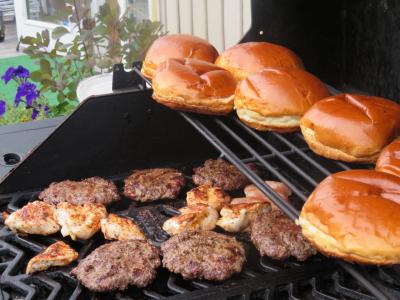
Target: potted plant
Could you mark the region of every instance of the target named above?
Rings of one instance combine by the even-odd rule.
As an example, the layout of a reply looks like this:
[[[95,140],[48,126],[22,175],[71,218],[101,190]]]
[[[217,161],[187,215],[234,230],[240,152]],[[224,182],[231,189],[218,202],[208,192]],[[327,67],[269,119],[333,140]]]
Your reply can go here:
[[[162,35],[162,27],[160,23],[147,20],[138,20],[134,18],[132,12],[135,8],[131,5],[122,15],[117,0],[108,0],[99,8],[99,12],[93,16],[90,10],[91,0],[68,0],[64,1],[52,0],[57,2],[57,14],[54,18],[61,24],[67,20],[70,26],[62,25],[57,27],[50,33],[47,29],[33,36],[26,36],[21,38],[21,44],[24,48],[24,52],[37,62],[39,68],[29,74],[29,81],[34,82],[40,95],[55,94],[54,101],[48,101],[49,113],[43,117],[52,117],[69,114],[77,105],[78,101],[76,92],[79,82],[88,77],[111,72],[114,64],[123,63],[129,68],[134,61],[142,60],[148,48],[154,40]],[[12,112],[15,105],[8,108],[4,116]]]

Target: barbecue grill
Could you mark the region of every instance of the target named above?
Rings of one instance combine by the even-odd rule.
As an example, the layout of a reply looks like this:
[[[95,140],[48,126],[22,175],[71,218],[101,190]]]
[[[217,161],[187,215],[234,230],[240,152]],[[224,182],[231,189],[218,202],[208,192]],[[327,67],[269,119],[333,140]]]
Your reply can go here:
[[[272,132],[260,133],[249,128],[232,115],[227,117],[211,117],[173,111],[152,101],[150,85],[140,74],[138,64],[129,72],[124,71],[121,65],[115,65],[114,70],[113,94],[92,97],[83,102],[44,142],[37,147],[14,169],[7,174],[0,185],[0,209],[12,212],[36,198],[39,192],[51,182],[67,179],[80,179],[95,175],[113,179],[121,189],[123,179],[130,170],[153,167],[176,167],[189,177],[191,169],[209,158],[223,157],[235,165],[280,208],[291,218],[295,219],[301,206],[318,183],[331,173],[352,168],[368,168],[372,166],[348,164],[322,158],[312,153],[299,133],[281,134]],[[143,289],[132,287],[123,292],[96,294],[82,287],[69,273],[71,267],[56,268],[30,276],[23,274],[27,261],[62,236],[43,237],[15,235],[0,224],[0,296],[4,299],[188,299],[387,299],[400,299],[400,271],[398,267],[355,266],[318,255],[302,263],[290,259],[280,262],[260,256],[244,233],[237,236],[245,244],[248,260],[242,273],[220,283],[197,280],[188,281],[163,269],[159,270],[156,278],[151,285]],[[400,30],[399,20],[400,6],[388,1],[339,1],[325,2],[312,0],[254,1],[252,3],[252,27],[242,41],[265,40],[284,45],[294,50],[303,58],[306,68],[329,84],[341,90],[358,91],[399,99],[400,56],[394,42],[399,40]],[[177,208],[183,204],[183,196],[176,201],[155,202],[145,205],[136,205],[126,199],[111,205],[108,210],[134,219],[144,230],[151,241],[156,245],[168,238],[159,226],[165,219],[177,214]],[[282,181],[293,190],[293,206],[286,203],[255,173],[245,165],[253,161],[264,171],[263,178]],[[97,233],[90,241],[68,241],[79,253],[79,260],[105,241]]]

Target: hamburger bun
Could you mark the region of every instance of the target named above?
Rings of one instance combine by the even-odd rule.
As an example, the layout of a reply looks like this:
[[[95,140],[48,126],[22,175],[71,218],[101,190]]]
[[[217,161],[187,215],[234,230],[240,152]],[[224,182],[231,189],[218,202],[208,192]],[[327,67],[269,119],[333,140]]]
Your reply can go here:
[[[223,115],[227,114],[233,110],[233,99],[236,86],[236,81],[230,73],[213,64],[198,60],[192,59],[170,59],[165,62],[157,69],[153,78],[153,97],[156,101],[173,109],[183,110],[188,111],[211,115]]]
[[[303,207],[298,222],[302,229],[303,235],[322,253],[329,256],[339,257],[349,261],[366,264],[372,264],[387,265],[400,263],[400,206],[400,178],[393,175],[372,170],[350,170],[331,175],[321,182],[310,196]]]
[[[250,127],[260,130],[293,131],[299,127],[300,120],[303,115],[315,102],[331,95],[325,85],[317,78],[311,74],[301,69],[275,68],[268,68],[249,76],[240,82],[235,92],[234,105],[239,118]]]
[[[265,68],[274,68],[278,67],[291,68],[304,68],[301,60],[296,54],[289,49],[279,45],[265,42],[250,42],[246,43],[238,44],[220,54],[215,63],[219,66],[231,72],[238,81],[242,80],[248,76],[257,72]]]
[[[375,169],[377,171],[389,173],[398,176],[400,176],[400,137],[386,147],[381,153],[377,161]]]
[[[351,94],[339,94],[319,101],[312,106],[303,117],[300,122],[301,130],[306,141],[310,147],[315,153],[328,158],[350,162],[370,163],[375,162],[382,149],[400,134],[400,106],[394,102],[387,99],[376,97]]]
[[[146,54],[141,71],[143,75],[150,79],[153,78],[155,71],[159,65],[168,59],[173,58],[179,59],[192,58],[202,60],[213,64],[218,55],[217,51],[210,43],[205,40],[195,36],[184,34],[175,34],[161,37],[153,42]]]

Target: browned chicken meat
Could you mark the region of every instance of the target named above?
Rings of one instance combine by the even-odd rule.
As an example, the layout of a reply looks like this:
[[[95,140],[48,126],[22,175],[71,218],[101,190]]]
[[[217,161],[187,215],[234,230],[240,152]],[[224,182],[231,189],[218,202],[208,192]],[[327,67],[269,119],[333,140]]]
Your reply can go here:
[[[3,215],[5,218],[5,225],[9,228],[14,232],[29,234],[48,235],[53,234],[59,231],[60,227],[56,219],[55,212],[55,208],[53,205],[40,201],[35,201],[29,203],[20,209],[8,215],[4,213]]]
[[[289,197],[292,193],[290,189],[284,184],[280,182],[274,181],[265,181],[266,184],[270,186],[273,190],[281,196],[281,198],[287,202],[289,202]],[[272,208],[277,208],[273,202],[258,189],[255,185],[251,184],[251,185],[246,186],[244,190],[246,197],[256,197],[268,202],[272,205]]]
[[[304,237],[301,232],[301,228],[299,227],[279,210],[275,209],[274,210],[268,211],[258,214],[251,227],[251,238],[256,248],[260,251],[261,255],[265,255],[275,259],[282,260],[292,256],[296,257],[300,261],[305,261],[308,257],[316,254],[316,250]]]
[[[259,199],[255,197],[246,197],[244,198],[236,198],[232,200],[230,204],[224,206],[220,211],[221,217],[217,222],[217,225],[222,228],[226,231],[234,233],[244,231],[248,231],[252,222],[253,222],[258,213],[265,211],[269,211],[271,207],[269,203]]]
[[[229,163],[222,159],[210,160],[206,160],[203,166],[195,168],[194,173],[192,177],[193,181],[196,185],[209,185],[220,188],[225,191],[229,191],[236,190],[243,188],[249,181],[235,166]],[[253,169],[255,169],[255,165],[248,165]]]
[[[62,202],[57,205],[56,214],[57,221],[61,226],[61,234],[64,236],[70,236],[72,240],[81,239],[85,240],[92,237],[100,228],[100,220],[106,218],[107,214],[105,207],[101,204],[91,203],[87,203],[80,205],[76,205],[65,202]]]
[[[49,187],[40,193],[39,198],[48,203],[55,204],[55,205],[61,202],[67,202],[73,204],[96,203],[107,205],[112,202],[120,200],[120,197],[116,185],[111,181],[98,177],[93,177],[79,181],[75,181],[67,180],[56,183],[51,183]]]
[[[124,241],[116,241],[103,245],[96,249],[80,262],[78,266],[71,272],[84,286],[93,291],[102,292],[116,290],[125,290],[130,285],[134,285],[138,287],[144,287],[151,283],[156,275],[156,270],[160,265],[159,250],[145,241],[135,240],[126,240]]]
[[[138,225],[131,220],[114,214],[109,214],[108,217],[101,220],[101,230],[105,238],[109,240],[146,240],[146,237]]]
[[[186,180],[182,173],[177,170],[170,168],[157,168],[153,169],[135,170],[129,177],[125,178],[124,195],[132,200],[144,202],[157,200],[160,199],[175,199],[178,195],[185,184]]]
[[[222,206],[230,202],[230,196],[225,193],[221,188],[217,187],[213,187],[210,185],[201,185],[190,190],[187,194],[186,201],[187,199],[187,206],[191,206],[199,204],[207,205],[213,208],[218,211],[222,208]]]
[[[72,248],[67,244],[61,241],[59,241],[49,246],[45,250],[34,257],[29,261],[27,266],[26,273],[29,274],[40,271],[43,271],[51,267],[60,266],[65,266],[76,260],[78,257],[78,253]]]
[[[163,230],[167,232],[170,235],[174,235],[180,233],[184,231],[207,230],[211,230],[215,228],[218,217],[218,212],[214,208],[201,204],[189,206],[178,209],[182,214],[171,218],[164,222],[163,226]]]
[[[161,245],[163,257],[163,266],[172,272],[181,274],[184,279],[192,279],[197,278],[218,281],[224,280],[236,273],[241,272],[245,259],[245,251],[243,245],[234,238],[230,237],[211,231],[200,231],[194,232],[186,231],[172,237]]]

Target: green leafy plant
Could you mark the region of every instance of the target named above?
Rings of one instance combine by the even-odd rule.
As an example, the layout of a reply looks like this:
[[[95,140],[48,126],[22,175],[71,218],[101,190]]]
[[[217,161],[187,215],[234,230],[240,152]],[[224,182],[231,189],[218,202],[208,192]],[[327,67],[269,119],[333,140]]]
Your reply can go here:
[[[63,23],[73,24],[73,26],[59,26],[52,30],[51,36],[55,41],[54,46],[51,42],[49,30],[44,30],[34,36],[21,37],[21,43],[25,47],[24,52],[36,61],[41,68],[31,73],[31,79],[41,84],[40,93],[50,91],[57,94],[57,102],[53,109],[53,115],[62,115],[71,111],[77,104],[76,88],[79,82],[86,77],[105,72],[111,72],[114,64],[123,62],[129,69],[133,62],[143,60],[145,53],[153,41],[162,35],[162,27],[160,23],[147,20],[137,21],[132,13],[135,7],[131,6],[121,15],[118,0],[108,0],[99,8],[99,12],[93,16],[90,10],[91,0],[52,0],[53,7],[57,7],[57,15],[52,17],[52,21],[62,24]],[[64,42],[67,36],[71,37],[68,42]]]

